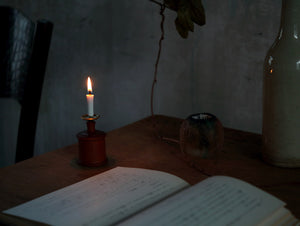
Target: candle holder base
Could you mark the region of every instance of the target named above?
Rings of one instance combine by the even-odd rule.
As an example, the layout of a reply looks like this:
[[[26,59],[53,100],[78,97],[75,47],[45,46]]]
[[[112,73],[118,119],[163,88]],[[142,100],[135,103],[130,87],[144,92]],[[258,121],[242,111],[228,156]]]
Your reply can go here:
[[[98,119],[96,118],[90,119],[90,116],[89,119],[85,119],[83,120],[87,120],[87,130],[80,132],[77,134],[77,138],[79,143],[79,148],[78,163],[81,165],[91,167],[95,167],[99,166],[104,165],[107,161],[105,146],[105,139],[106,133],[102,131],[96,130],[95,129],[95,121],[92,119]]]
[[[81,119],[89,121],[90,120],[96,120],[101,116],[99,115],[93,114],[95,115],[91,116],[87,114],[84,115],[83,116],[82,114]]]

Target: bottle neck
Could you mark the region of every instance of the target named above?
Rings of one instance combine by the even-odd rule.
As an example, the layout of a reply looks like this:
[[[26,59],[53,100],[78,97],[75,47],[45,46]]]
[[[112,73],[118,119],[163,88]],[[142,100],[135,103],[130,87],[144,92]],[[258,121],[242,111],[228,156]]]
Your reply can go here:
[[[300,0],[282,0],[281,21],[279,36],[279,40],[280,39],[284,37],[287,38],[291,38],[296,40],[300,40]]]

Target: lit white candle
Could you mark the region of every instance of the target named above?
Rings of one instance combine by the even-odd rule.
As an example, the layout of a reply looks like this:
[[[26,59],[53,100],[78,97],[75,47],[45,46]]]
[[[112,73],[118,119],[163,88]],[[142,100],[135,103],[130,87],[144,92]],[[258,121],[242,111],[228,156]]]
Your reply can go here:
[[[92,85],[90,77],[88,77],[87,82],[87,89],[88,93],[86,94],[87,102],[88,112],[88,116],[94,116],[94,94],[92,94]]]

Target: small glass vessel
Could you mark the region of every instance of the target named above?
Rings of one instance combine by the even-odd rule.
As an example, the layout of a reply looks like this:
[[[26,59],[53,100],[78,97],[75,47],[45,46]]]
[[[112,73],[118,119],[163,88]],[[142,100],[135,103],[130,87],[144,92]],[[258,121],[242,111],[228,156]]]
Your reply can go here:
[[[221,123],[216,116],[209,113],[199,113],[191,115],[186,119],[182,122],[180,130],[180,147],[182,152],[190,157],[195,158],[203,158],[212,159],[217,158],[218,152],[222,150],[224,139],[224,134],[223,127]]]

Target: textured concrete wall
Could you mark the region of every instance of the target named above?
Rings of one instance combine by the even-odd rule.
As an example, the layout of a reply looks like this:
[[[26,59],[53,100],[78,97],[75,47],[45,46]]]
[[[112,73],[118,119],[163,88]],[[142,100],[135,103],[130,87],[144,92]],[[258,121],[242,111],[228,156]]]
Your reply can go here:
[[[86,113],[85,95],[86,91],[85,82],[87,75],[91,75],[94,82],[95,102],[95,111],[104,117],[97,121],[97,128],[108,131],[150,115],[150,93],[160,33],[159,7],[147,0],[116,1],[104,0],[60,0],[0,0],[0,5],[10,5],[22,10],[32,19],[45,18],[54,22],[54,31],[43,90],[37,129],[35,151],[36,155],[76,142],[76,133],[86,128],[80,116]],[[176,13],[166,10],[165,35],[158,73],[158,81],[155,94],[155,113],[185,118],[190,114],[200,112],[210,112],[219,117],[224,126],[260,133],[262,117],[262,68],[265,55],[276,36],[279,27],[281,0],[203,0],[207,17],[207,24],[203,27],[196,27],[187,40],[182,39],[175,30],[174,21]],[[11,134],[15,135],[17,126],[9,127],[7,123],[7,117],[18,118],[7,113],[12,109],[17,116],[19,110],[17,104],[9,102],[8,107],[4,107],[8,100],[1,100],[0,140],[1,156],[0,165],[12,164],[15,145]]]

